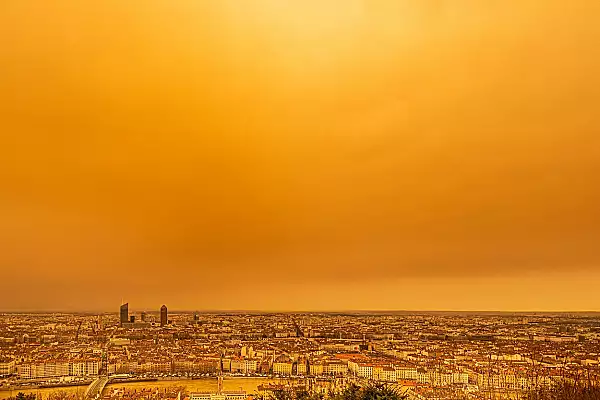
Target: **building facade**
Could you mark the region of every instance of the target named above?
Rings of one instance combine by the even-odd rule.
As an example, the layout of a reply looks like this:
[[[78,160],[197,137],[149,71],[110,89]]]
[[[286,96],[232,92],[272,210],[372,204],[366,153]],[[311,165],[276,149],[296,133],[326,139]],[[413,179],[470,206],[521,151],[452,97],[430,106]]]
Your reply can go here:
[[[120,305],[120,324],[128,323],[129,321],[128,303],[127,303]]]
[[[0,376],[9,375],[13,375],[16,371],[16,367],[15,360],[11,359],[6,359],[4,360],[0,360]]]
[[[162,306],[160,309],[160,323],[161,327],[167,325],[168,323],[168,311],[166,305],[162,305]]]
[[[20,379],[33,379],[57,377],[78,376],[97,376],[100,368],[100,362],[97,360],[73,360],[69,361],[57,361],[42,363],[27,363],[17,366],[17,372]]]

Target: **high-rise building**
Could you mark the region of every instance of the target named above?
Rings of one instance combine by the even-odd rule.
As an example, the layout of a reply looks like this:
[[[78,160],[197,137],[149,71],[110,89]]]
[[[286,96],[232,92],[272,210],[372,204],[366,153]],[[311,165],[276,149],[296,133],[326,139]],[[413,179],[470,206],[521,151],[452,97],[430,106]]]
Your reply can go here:
[[[147,318],[147,316],[146,312],[141,312],[141,320],[142,322],[146,322]]]
[[[168,321],[168,311],[166,305],[162,305],[161,309],[160,310],[160,325],[163,326],[167,325]]]
[[[128,304],[129,303],[125,303],[120,306],[120,324],[126,323],[129,321]]]

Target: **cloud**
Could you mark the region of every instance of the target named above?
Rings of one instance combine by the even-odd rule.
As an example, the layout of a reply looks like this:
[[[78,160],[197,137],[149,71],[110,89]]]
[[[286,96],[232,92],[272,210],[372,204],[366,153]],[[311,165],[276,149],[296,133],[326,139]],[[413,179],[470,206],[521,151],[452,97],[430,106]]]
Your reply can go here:
[[[600,105],[599,55],[596,44],[600,34],[589,2],[563,2],[459,5],[448,1],[355,3],[334,22],[335,8],[312,5],[296,10],[322,24],[303,25],[298,16],[265,1],[251,11],[236,3],[149,4],[142,10],[124,3],[32,5],[15,2],[5,5],[0,22],[0,89],[5,95],[0,103],[0,178],[3,197],[0,206],[0,261],[3,277],[41,290],[50,283],[65,294],[51,307],[70,307],[69,297],[94,278],[107,289],[89,307],[100,307],[120,296],[126,281],[131,294],[148,303],[167,275],[175,281],[210,282],[206,297],[221,290],[211,283],[233,279],[263,291],[274,285],[345,287],[363,281],[373,293],[385,280],[414,279],[424,285],[428,280],[477,279],[517,279],[533,273],[592,273],[600,259],[596,243],[600,233],[599,197],[600,141],[596,112]],[[194,300],[174,294],[180,287],[174,283],[162,292],[187,305]],[[4,295],[3,303],[17,305],[26,300],[12,292]],[[26,301],[32,307],[43,307],[45,293]]]

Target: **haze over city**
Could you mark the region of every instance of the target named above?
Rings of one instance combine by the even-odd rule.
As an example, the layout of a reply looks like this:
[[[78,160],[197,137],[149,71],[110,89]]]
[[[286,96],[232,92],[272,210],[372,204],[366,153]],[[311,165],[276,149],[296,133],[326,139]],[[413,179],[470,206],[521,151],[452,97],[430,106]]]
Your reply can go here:
[[[115,1],[4,1],[0,3],[0,305],[1,311],[116,311],[122,299],[136,310],[158,310],[162,303],[175,310],[477,310],[600,311],[600,184],[600,45],[599,2],[554,0],[507,2],[304,0],[129,2]]]

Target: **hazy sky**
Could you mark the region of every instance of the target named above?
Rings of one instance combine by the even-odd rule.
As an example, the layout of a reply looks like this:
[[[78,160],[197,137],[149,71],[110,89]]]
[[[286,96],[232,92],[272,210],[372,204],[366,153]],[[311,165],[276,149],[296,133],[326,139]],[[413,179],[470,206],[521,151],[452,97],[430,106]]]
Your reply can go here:
[[[600,310],[600,30],[598,1],[312,0],[53,1],[5,0],[0,7],[0,309],[116,309],[123,297],[133,309],[156,308],[165,303],[172,309],[427,309],[513,310]]]

